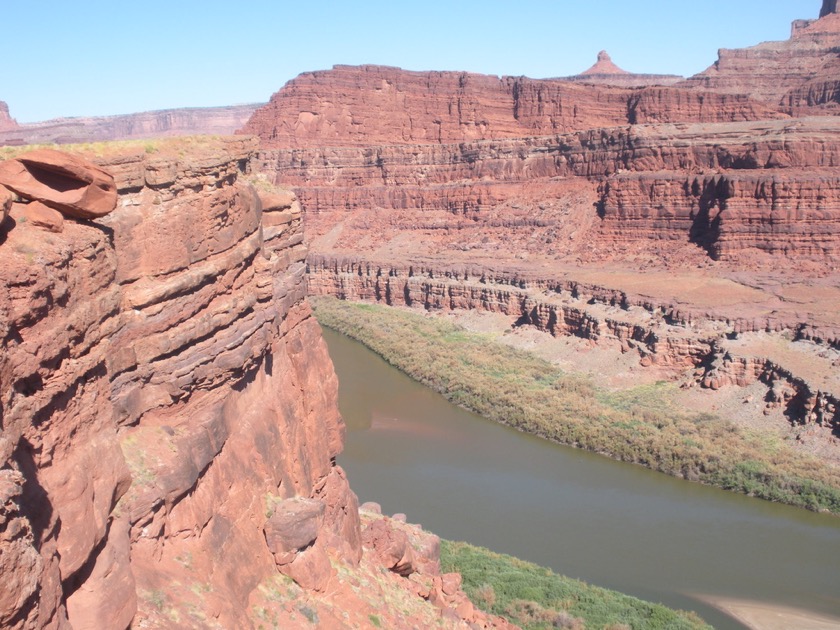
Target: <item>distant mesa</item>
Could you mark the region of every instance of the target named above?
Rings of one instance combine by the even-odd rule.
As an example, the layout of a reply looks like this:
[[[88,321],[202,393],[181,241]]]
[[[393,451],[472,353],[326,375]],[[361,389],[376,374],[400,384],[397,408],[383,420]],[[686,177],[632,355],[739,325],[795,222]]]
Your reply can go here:
[[[584,72],[565,78],[565,80],[620,87],[644,87],[658,85],[671,85],[684,79],[683,77],[675,75],[647,74],[638,74],[629,72],[616,65],[606,51],[602,50],[598,54],[596,63]]]
[[[7,104],[0,100],[0,145],[63,144],[194,135],[230,135],[247,121],[260,104],[250,104],[216,107],[182,108],[152,111],[110,116],[62,118],[20,125],[10,117]]]

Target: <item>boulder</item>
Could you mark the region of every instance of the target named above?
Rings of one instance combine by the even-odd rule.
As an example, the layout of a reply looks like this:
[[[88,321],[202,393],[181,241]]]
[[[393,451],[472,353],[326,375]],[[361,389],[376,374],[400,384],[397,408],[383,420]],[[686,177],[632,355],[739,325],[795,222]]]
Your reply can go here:
[[[325,509],[324,503],[318,500],[301,498],[292,498],[277,503],[273,513],[264,526],[264,533],[267,545],[273,554],[278,565],[288,564],[293,561],[298,552],[311,545],[315,540],[324,521]]]
[[[24,198],[41,202],[72,218],[89,219],[105,216],[115,209],[117,200],[117,190],[113,176],[96,165],[80,157],[52,149],[39,149],[24,154],[14,159],[0,163],[0,183]]]
[[[289,209],[297,198],[294,191],[281,189],[275,192],[257,191],[262,205],[263,212],[281,211],[285,209]]]
[[[26,220],[30,224],[47,230],[53,232],[59,233],[63,231],[64,218],[60,212],[38,201],[34,201],[24,205],[22,213]]]
[[[362,536],[363,546],[373,550],[379,563],[386,568],[404,577],[408,576],[416,571],[417,564],[413,548],[406,533],[400,529],[389,525],[384,518],[373,522],[363,531]]]

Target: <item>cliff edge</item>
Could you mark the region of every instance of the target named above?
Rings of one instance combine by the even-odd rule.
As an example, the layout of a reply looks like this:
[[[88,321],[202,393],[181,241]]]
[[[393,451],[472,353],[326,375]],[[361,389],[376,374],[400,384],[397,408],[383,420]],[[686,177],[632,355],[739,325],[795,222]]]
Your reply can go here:
[[[0,322],[4,351],[0,356],[0,568],[6,582],[0,592],[0,624],[5,628],[254,627],[268,619],[283,627],[365,625],[374,612],[392,626],[434,626],[444,613],[447,627],[505,627],[505,623],[475,611],[459,588],[441,590],[437,538],[373,513],[363,530],[357,500],[335,458],[343,446],[344,427],[336,405],[337,378],[307,300],[300,204],[291,192],[265,187],[259,191],[243,177],[256,145],[252,138],[189,139],[108,149],[102,155],[76,155],[49,150],[23,153],[0,164],[0,193],[4,221],[0,225]],[[369,581],[359,595],[350,582]],[[402,605],[380,606],[388,597]]]

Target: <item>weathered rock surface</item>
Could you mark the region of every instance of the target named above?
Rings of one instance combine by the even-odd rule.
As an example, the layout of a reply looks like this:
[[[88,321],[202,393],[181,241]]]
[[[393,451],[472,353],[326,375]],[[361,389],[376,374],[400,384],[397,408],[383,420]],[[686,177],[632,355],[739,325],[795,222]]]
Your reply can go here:
[[[253,104],[219,107],[170,109],[112,116],[94,117],[63,118],[19,125],[10,118],[6,104],[0,101],[0,145],[61,144],[192,135],[227,135],[240,128],[260,104]]]
[[[344,427],[336,406],[337,382],[321,334],[307,303],[300,205],[289,191],[258,192],[241,177],[256,146],[252,138],[229,138],[196,144],[162,143],[154,154],[118,149],[96,159],[114,178],[119,194],[115,212],[90,222],[64,221],[61,232],[45,231],[32,219],[40,202],[17,203],[0,230],[0,327],[5,351],[0,354],[0,565],[5,579],[0,594],[0,625],[7,628],[254,627],[270,616],[282,627],[294,627],[302,615],[334,628],[363,624],[375,613],[386,627],[402,627],[402,607],[383,608],[381,601],[397,599],[413,610],[420,628],[435,625],[446,611],[443,627],[468,627],[447,603],[435,605],[401,576],[382,585],[375,553],[363,549],[358,502],[335,458],[343,446]],[[433,558],[419,562],[432,580],[438,572]],[[368,590],[358,594],[353,585],[368,579]]]
[[[584,339],[603,347],[638,356],[639,365],[673,369],[675,374],[693,368],[692,384],[714,389],[732,385],[745,387],[759,381],[781,393],[767,401],[781,407],[792,424],[810,426],[823,440],[835,445],[840,437],[840,381],[836,369],[840,362],[840,320],[837,309],[840,290],[832,280],[807,287],[763,285],[754,277],[750,286],[712,275],[683,272],[647,273],[586,269],[556,269],[550,278],[522,264],[519,269],[508,269],[492,262],[451,264],[439,260],[404,265],[310,254],[308,265],[310,293],[434,311],[476,311],[503,314],[513,326],[529,325],[557,337],[568,336]],[[805,292],[811,293],[811,302],[802,302]]]
[[[333,70],[303,74],[277,92],[243,129],[261,137],[260,169],[295,189],[308,215],[310,244],[316,252],[349,254],[364,251],[381,258],[479,250],[513,258],[524,255],[566,260],[637,259],[653,247],[664,264],[702,264],[702,256],[754,269],[767,263],[766,256],[783,255],[792,267],[832,266],[838,247],[837,183],[832,171],[840,160],[835,113],[840,73],[835,51],[840,42],[840,17],[824,7],[825,17],[796,24],[791,39],[737,51],[721,51],[721,60],[706,72],[681,83],[632,89],[555,79],[539,80],[445,72],[407,72],[394,68],[337,66]],[[594,67],[578,76],[627,76],[603,53]]]
[[[706,70],[677,85],[730,94],[748,94],[757,99],[778,106],[794,115],[808,114],[827,107],[832,113],[837,104],[829,99],[814,98],[810,101],[805,98],[810,91],[811,97],[816,94],[812,88],[814,83],[836,82],[838,76],[836,48],[840,39],[840,17],[836,12],[836,3],[825,2],[819,19],[794,22],[790,40],[778,42],[765,42],[746,49],[721,49],[716,62]],[[823,92],[824,97],[831,92]]]
[[[646,122],[632,104],[638,100],[638,91],[619,87],[586,85],[560,79],[535,80],[524,77],[501,77],[455,72],[414,72],[382,66],[336,66],[332,70],[304,73],[291,81],[272,97],[267,105],[258,109],[241,132],[260,136],[262,148],[329,147],[422,144],[446,144],[562,133],[634,122]],[[718,96],[719,107],[708,106],[701,111],[692,105],[693,96],[675,88],[653,87],[658,99],[672,104],[672,120],[710,122],[761,119],[772,110],[745,97]]]
[[[92,163],[77,156],[50,149],[38,149],[0,163],[0,184],[13,191],[22,197],[45,204],[72,218],[89,219],[101,217],[113,211],[117,202],[117,191],[114,179],[110,174]]]

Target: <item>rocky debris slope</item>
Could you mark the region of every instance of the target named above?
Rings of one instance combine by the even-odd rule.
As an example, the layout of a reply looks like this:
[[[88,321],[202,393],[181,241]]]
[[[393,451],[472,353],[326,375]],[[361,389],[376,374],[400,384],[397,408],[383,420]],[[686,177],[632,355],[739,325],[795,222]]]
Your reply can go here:
[[[0,145],[63,144],[206,134],[211,135],[224,135],[231,134],[245,123],[260,104],[252,104],[218,107],[171,109],[110,116],[63,118],[21,125],[4,123],[8,116],[8,108],[0,101]]]
[[[0,238],[0,322],[4,351],[0,356],[0,566],[5,582],[0,592],[0,625],[7,628],[256,627],[265,609],[285,627],[295,627],[307,602],[323,599],[340,611],[354,575],[372,575],[379,563],[364,548],[357,501],[334,457],[342,450],[344,428],[336,406],[337,382],[327,351],[307,302],[300,207],[292,193],[257,190],[241,177],[255,146],[252,138],[159,142],[153,151],[125,148],[96,157],[97,164],[64,154],[24,154],[0,167],[0,180],[8,182],[26,173],[40,183],[33,191],[20,186],[17,198],[0,187],[0,200],[8,211]],[[400,576],[380,590],[416,604],[420,615],[449,619],[449,627],[464,626],[450,604],[435,608]],[[83,195],[71,205],[96,210],[94,221],[53,209],[55,198],[85,187],[112,190],[111,212],[104,216],[100,198]],[[359,601],[357,615],[380,614],[387,625],[398,610]],[[290,604],[268,601],[278,583],[296,593]],[[57,214],[52,223],[34,221],[43,208]],[[470,619],[492,628],[495,620],[471,615]]]

